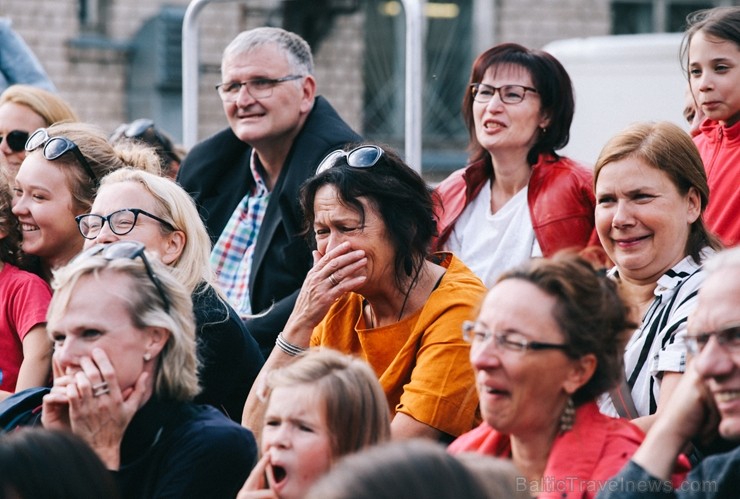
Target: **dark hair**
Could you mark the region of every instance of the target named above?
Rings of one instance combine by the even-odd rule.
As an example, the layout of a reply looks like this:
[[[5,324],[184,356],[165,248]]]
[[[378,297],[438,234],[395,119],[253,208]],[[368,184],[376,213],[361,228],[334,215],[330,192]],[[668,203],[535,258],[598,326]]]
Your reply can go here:
[[[703,220],[703,214],[707,206],[710,194],[705,169],[700,155],[691,137],[681,127],[669,122],[644,122],[630,125],[609,140],[601,151],[594,168],[594,192],[602,168],[608,164],[628,158],[638,158],[650,166],[664,172],[682,195],[686,195],[692,187],[700,195],[701,215],[692,223],[686,245],[685,254],[691,256],[697,264],[701,263],[701,252],[704,247],[709,246],[716,250],[722,248],[718,239],[707,230]]]
[[[468,86],[463,100],[462,111],[465,123],[469,133],[471,161],[485,160],[491,162],[490,156],[477,140],[472,108],[473,104],[473,96],[469,84],[480,83],[487,70],[492,67],[511,66],[518,66],[526,70],[530,75],[534,86],[540,96],[541,112],[549,116],[550,122],[546,130],[539,134],[537,140],[528,153],[527,160],[530,165],[536,164],[540,153],[548,153],[557,157],[556,151],[566,146],[569,140],[569,132],[575,110],[574,94],[570,78],[566,70],[557,59],[545,51],[528,49],[521,45],[513,43],[504,43],[493,47],[479,55],[473,64]]]
[[[56,431],[39,428],[24,428],[0,437],[0,499],[20,497],[24,499],[62,499],[71,498],[82,499],[115,498],[119,496],[113,477],[93,450],[79,437],[69,432]]]
[[[600,271],[595,270],[589,262],[572,252],[560,252],[551,258],[539,258],[530,260],[502,274],[497,283],[509,279],[519,279],[530,283],[557,300],[552,314],[562,333],[568,346],[566,354],[574,360],[591,353],[596,356],[597,366],[591,378],[571,396],[576,405],[590,401],[616,385],[623,374],[622,358],[627,333],[637,326],[629,321],[628,308],[621,299],[615,282]]]
[[[4,232],[4,237],[0,238],[0,262],[3,262],[18,266],[21,260],[22,254],[20,249],[22,236],[20,225],[16,217],[11,213],[12,205],[12,194],[8,176],[5,171],[0,171],[0,231]]]
[[[684,64],[687,77],[689,76],[689,53],[691,40],[695,34],[701,31],[712,37],[732,42],[740,48],[740,7],[719,7],[695,11],[687,16],[687,26],[685,34],[682,41],[680,50],[681,58]]]
[[[442,445],[428,440],[417,439],[393,442],[376,446],[365,451],[347,456],[341,460],[310,489],[306,499],[387,499],[404,498],[427,499],[451,499],[455,498],[478,499],[486,499],[490,497],[482,481],[478,479],[476,474],[455,457],[447,453]],[[512,476],[507,476],[512,481],[516,479]]]
[[[362,224],[365,219],[365,210],[359,198],[366,198],[382,219],[395,251],[395,279],[399,289],[403,288],[409,276],[417,275],[428,255],[432,239],[436,234],[436,224],[433,213],[434,195],[419,174],[412,169],[392,150],[385,147],[382,155],[374,166],[367,168],[356,168],[348,166],[346,156],[337,159],[334,166],[307,180],[301,188],[300,195],[301,206],[305,215],[305,232],[311,244],[316,247],[313,231],[313,224],[315,220],[314,199],[318,190],[325,185],[332,185],[337,191],[340,202],[360,214]],[[348,151],[355,147],[347,147]]]

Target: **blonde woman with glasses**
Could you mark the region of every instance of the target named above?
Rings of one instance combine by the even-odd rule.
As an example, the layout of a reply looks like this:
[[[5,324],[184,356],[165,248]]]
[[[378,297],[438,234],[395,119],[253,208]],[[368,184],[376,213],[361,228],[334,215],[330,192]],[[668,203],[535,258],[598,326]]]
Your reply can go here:
[[[141,170],[126,168],[115,171],[103,178],[91,211],[76,218],[86,249],[96,244],[108,244],[120,241],[138,241],[145,244],[148,250],[170,268],[173,273],[188,289],[193,299],[196,322],[196,335],[201,366],[200,377],[203,390],[194,400],[199,403],[206,403],[215,406],[236,421],[240,420],[245,399],[264,361],[258,346],[235,311],[225,300],[214,285],[214,276],[209,264],[210,240],[191,197],[172,180]]]

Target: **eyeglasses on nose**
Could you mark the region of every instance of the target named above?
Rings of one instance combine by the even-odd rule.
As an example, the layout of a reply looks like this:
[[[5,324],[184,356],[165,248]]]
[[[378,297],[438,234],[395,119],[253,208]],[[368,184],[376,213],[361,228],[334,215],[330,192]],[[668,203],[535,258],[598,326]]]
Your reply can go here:
[[[76,158],[92,181],[97,184],[97,178],[88,162],[77,145],[71,140],[65,137],[57,136],[51,138],[45,128],[40,128],[33,133],[28,139],[25,145],[25,151],[31,152],[43,146],[43,154],[45,158],[50,161],[56,160],[68,152],[73,153]]]
[[[538,93],[535,88],[518,85],[504,85],[500,87],[496,87],[482,83],[473,83],[470,86],[474,101],[481,103],[488,103],[494,96],[498,92],[501,101],[506,104],[516,104],[521,103],[524,99],[527,91],[534,93]]]
[[[136,225],[139,215],[144,215],[160,223],[172,231],[176,230],[171,223],[142,209],[132,208],[134,209],[122,209],[105,216],[94,214],[84,214],[75,217],[80,232],[85,239],[95,239],[100,233],[105,222],[108,222],[110,228],[113,233],[120,236],[125,235],[132,231]]]
[[[321,162],[316,170],[316,174],[321,173],[333,167],[340,158],[346,157],[347,165],[354,168],[369,168],[373,166],[377,163],[384,153],[383,149],[378,146],[372,145],[363,145],[355,148],[349,151],[345,151],[340,149],[330,152]]]
[[[462,327],[463,333],[463,337],[467,342],[471,343],[471,347],[478,348],[492,339],[497,347],[514,352],[520,352],[555,349],[560,350],[567,351],[569,345],[531,341],[525,338],[522,334],[512,331],[508,331],[501,333],[495,333],[481,324],[473,321],[464,321]]]
[[[247,91],[253,98],[258,99],[267,98],[271,96],[276,85],[284,82],[296,80],[305,77],[302,75],[290,75],[283,77],[274,79],[266,78],[260,78],[239,82],[227,82],[219,84],[215,87],[223,101],[228,102],[232,102],[237,100],[241,88],[245,87]]]
[[[708,332],[702,332],[695,334],[687,334],[686,339],[687,350],[693,355],[698,355],[704,350],[710,341],[711,337],[715,337],[718,343],[730,352],[735,353],[740,353],[740,324],[732,324],[716,331]]]
[[[109,261],[120,259],[133,259],[140,257],[150,280],[154,285],[162,301],[165,312],[169,313],[170,309],[170,302],[159,278],[153,269],[145,253],[145,245],[137,241],[119,241],[108,244],[98,244],[84,251],[74,258],[75,261],[82,259],[99,256]]]
[[[4,136],[0,136],[0,144],[4,139],[11,150],[15,152],[19,152],[23,151],[26,143],[29,137],[29,133],[24,131],[18,130],[13,130]]]

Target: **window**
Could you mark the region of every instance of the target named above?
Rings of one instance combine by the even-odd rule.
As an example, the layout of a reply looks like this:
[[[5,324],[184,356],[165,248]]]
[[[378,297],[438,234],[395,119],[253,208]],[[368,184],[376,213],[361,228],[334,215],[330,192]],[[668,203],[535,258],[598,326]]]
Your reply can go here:
[[[684,30],[687,15],[698,10],[737,3],[732,0],[615,0],[611,2],[612,34],[631,34],[657,32],[680,32]]]
[[[78,16],[80,24],[80,30],[81,34],[97,34],[104,35],[106,31],[107,8],[110,0],[80,0],[79,5]]]

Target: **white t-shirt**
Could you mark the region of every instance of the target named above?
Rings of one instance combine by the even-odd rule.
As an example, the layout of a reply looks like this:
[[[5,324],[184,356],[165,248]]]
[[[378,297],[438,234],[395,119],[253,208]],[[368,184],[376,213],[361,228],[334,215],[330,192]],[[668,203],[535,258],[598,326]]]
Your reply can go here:
[[[490,178],[478,195],[464,210],[456,222],[448,240],[445,245],[445,249],[454,253],[490,288],[501,273],[517,265],[531,257],[541,256],[542,252],[535,237],[527,202],[528,187],[523,188],[513,197],[495,214],[491,213],[491,183]]]

